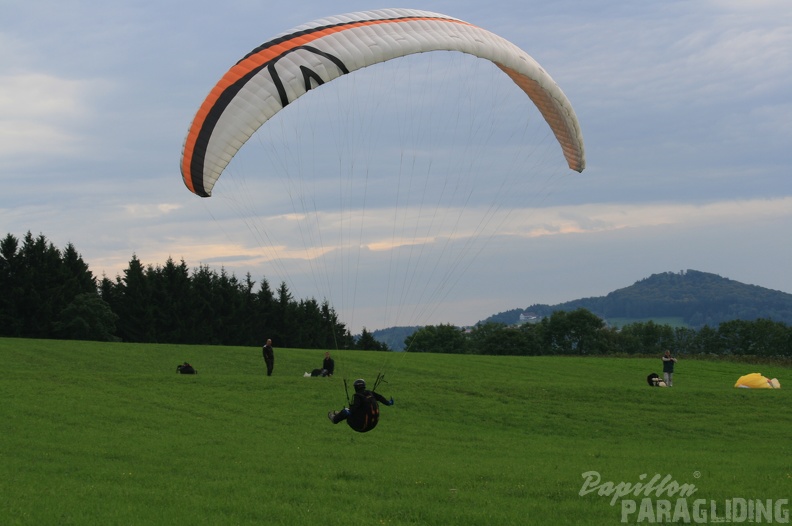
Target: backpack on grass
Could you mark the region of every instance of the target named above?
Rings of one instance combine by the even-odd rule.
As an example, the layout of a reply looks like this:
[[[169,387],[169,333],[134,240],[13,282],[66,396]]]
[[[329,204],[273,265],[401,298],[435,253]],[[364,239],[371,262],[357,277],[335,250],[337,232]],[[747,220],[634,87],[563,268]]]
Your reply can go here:
[[[185,363],[183,364],[178,365],[176,369],[177,373],[184,374],[197,374],[197,370],[193,368],[193,366],[187,362],[183,362]]]

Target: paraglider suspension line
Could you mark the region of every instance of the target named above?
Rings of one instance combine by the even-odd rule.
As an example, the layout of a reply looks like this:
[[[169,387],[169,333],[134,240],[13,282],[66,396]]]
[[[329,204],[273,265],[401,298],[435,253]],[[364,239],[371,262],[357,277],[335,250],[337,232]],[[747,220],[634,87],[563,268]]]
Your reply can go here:
[[[384,382],[384,374],[382,373],[378,373],[378,375],[373,386],[372,391],[376,391],[379,385],[383,382]]]

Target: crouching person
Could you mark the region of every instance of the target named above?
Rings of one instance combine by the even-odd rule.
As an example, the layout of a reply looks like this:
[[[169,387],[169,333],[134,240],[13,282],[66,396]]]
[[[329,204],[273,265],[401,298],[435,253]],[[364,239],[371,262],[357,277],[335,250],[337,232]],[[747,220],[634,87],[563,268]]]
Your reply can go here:
[[[176,371],[177,369],[177,373],[184,374],[197,374],[197,370],[193,368],[193,366],[187,362],[185,362],[182,364],[177,366]]]

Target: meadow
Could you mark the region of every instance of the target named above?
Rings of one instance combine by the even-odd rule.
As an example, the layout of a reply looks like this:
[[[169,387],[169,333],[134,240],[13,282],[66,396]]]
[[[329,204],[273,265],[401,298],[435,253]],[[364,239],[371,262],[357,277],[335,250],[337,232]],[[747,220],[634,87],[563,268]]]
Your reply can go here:
[[[661,371],[660,358],[503,357],[333,351],[338,374],[331,378],[303,378],[303,373],[321,365],[323,351],[277,348],[274,375],[267,378],[260,348],[122,344],[45,340],[0,339],[0,398],[0,525],[300,524],[437,525],[611,524],[686,521],[661,510],[664,499],[677,506],[686,489],[707,503],[706,511],[686,522],[716,522],[735,499],[773,501],[776,523],[790,507],[781,500],[792,498],[791,414],[792,370],[786,366],[680,359],[673,389],[648,388],[645,375]],[[332,425],[325,414],[346,404],[343,378],[374,380],[378,372],[386,373],[379,392],[395,399],[395,406],[382,408],[380,426],[366,434],[355,433],[344,424]],[[657,475],[670,483],[648,495],[628,496],[639,504],[651,501],[652,510],[623,515],[623,500],[612,495],[617,485],[645,483]],[[752,371],[781,380],[781,390],[733,389],[737,377]],[[185,360],[195,365],[199,375],[177,375],[174,368]],[[592,486],[595,471],[601,483]]]

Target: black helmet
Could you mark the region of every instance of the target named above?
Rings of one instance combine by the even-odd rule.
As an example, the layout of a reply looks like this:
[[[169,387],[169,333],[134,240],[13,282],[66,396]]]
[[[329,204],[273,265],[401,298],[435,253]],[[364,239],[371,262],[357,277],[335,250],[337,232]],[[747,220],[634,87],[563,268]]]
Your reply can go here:
[[[364,380],[362,379],[358,379],[354,381],[353,386],[356,392],[360,392],[366,389],[366,384]]]

